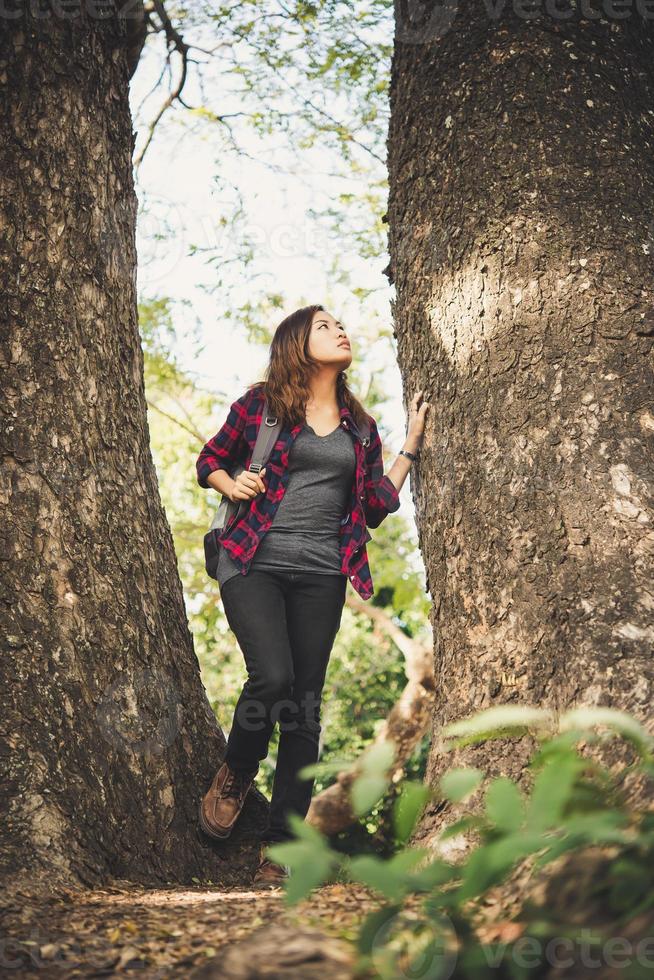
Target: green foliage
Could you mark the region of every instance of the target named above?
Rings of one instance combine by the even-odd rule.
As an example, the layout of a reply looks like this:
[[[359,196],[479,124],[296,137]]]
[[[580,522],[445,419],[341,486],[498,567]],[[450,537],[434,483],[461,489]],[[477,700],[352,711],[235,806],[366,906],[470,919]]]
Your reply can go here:
[[[444,727],[443,734],[456,737],[449,743],[451,747],[461,747],[494,738],[504,738],[508,736],[519,736],[525,733],[531,728],[543,728],[552,724],[551,714],[548,710],[518,705],[500,705],[480,712],[471,717]]]
[[[458,978],[536,976],[516,966],[520,944],[529,939],[542,957],[549,938],[575,939],[576,931],[563,912],[558,922],[555,908],[526,906],[521,919],[522,935],[512,943],[481,944],[472,926],[488,890],[505,881],[526,860],[534,873],[566,852],[574,851],[577,857],[609,847],[611,856],[607,871],[579,890],[578,901],[602,909],[603,921],[584,930],[585,941],[599,953],[609,938],[604,929],[628,923],[643,912],[654,908],[654,813],[630,810],[622,786],[626,772],[648,779],[654,774],[653,739],[633,717],[610,708],[578,709],[562,714],[557,725],[549,712],[511,705],[480,713],[449,728],[463,742],[522,732],[534,734],[539,743],[529,762],[530,787],[526,792],[506,776],[489,779],[477,768],[453,768],[446,772],[435,789],[410,780],[404,782],[392,809],[399,849],[387,859],[373,854],[340,855],[320,833],[296,823],[297,840],[284,845],[283,859],[301,868],[292,888],[293,901],[299,901],[333,874],[366,884],[387,902],[364,920],[357,941],[361,969],[374,967],[377,976],[395,977],[416,969],[421,977],[451,977],[455,959]],[[473,830],[476,839],[458,864],[407,843],[428,800],[462,802],[478,791],[482,794],[478,812],[467,814],[440,835],[440,842]],[[393,748],[384,742],[366,755],[351,789],[359,813],[376,803],[380,793],[391,789],[387,781]],[[629,742],[636,761],[615,771],[582,754],[582,747],[618,738]],[[404,902],[412,896],[422,896],[422,912],[412,909],[408,922],[403,919]],[[635,979],[642,975],[636,962],[621,975]],[[300,866],[307,860],[311,844],[311,869]]]
[[[309,296],[281,296],[270,267],[281,251],[271,235],[261,238],[259,176],[266,196],[270,185],[297,196],[308,186],[312,205],[305,210],[306,245],[298,244],[298,260],[306,252],[325,270],[327,283],[343,285],[348,294],[364,302],[380,290],[380,282],[365,282],[352,258],[380,260],[387,252],[387,226],[382,219],[387,209],[386,139],[388,124],[388,92],[393,36],[393,4],[387,0],[367,2],[259,3],[225,0],[217,5],[177,5],[168,13],[186,42],[204,51],[200,60],[189,58],[187,83],[194,91],[189,103],[182,91],[173,120],[168,113],[156,128],[150,155],[170,125],[181,130],[187,147],[194,138],[202,153],[215,146],[216,166],[212,234],[188,245],[188,254],[202,256],[213,278],[203,287],[216,296],[220,320],[255,333],[291,302],[313,302]],[[136,122],[149,137],[151,123],[167,93],[161,91],[169,74],[171,52],[153,45],[152,54],[161,56],[161,72],[138,71],[133,81]],[[171,240],[187,230],[179,227],[170,229]],[[241,289],[245,271],[249,290]],[[330,247],[321,247],[328,234]]]
[[[413,782],[407,782],[403,788],[403,791],[396,800],[393,811],[393,815],[398,839],[404,844],[408,840],[429,797],[429,788],[425,785]]]
[[[394,760],[395,754],[393,744],[387,741],[371,745],[359,762],[360,774],[353,784],[351,796],[353,809],[356,815],[360,816],[367,812],[379,799],[385,791],[387,786],[387,773]]]
[[[287,906],[291,906],[306,896],[313,888],[327,880],[330,873],[337,863],[334,855],[325,847],[322,835],[312,827],[296,815],[290,814],[289,824],[297,839],[292,842],[269,845],[268,852],[273,861],[289,865],[291,874],[286,885],[284,899]]]
[[[445,797],[453,802],[459,802],[465,800],[478,786],[483,778],[483,774],[479,769],[456,768],[448,771],[441,779],[441,789]]]

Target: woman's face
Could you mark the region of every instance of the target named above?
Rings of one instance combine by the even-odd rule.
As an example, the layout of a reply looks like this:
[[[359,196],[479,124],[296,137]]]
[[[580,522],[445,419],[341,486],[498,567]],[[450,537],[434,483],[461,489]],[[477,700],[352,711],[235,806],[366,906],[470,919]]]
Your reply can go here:
[[[330,314],[324,311],[317,311],[313,317],[308,346],[309,354],[317,361],[322,363],[336,366],[341,370],[346,370],[352,360],[352,354],[347,334],[343,326]]]

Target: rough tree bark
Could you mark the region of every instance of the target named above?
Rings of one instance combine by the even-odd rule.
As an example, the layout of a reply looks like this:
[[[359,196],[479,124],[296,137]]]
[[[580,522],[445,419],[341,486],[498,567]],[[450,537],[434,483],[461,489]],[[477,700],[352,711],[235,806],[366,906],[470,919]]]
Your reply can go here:
[[[82,3],[74,16],[32,15],[36,5],[24,4],[15,19],[4,19],[0,43],[0,147],[2,254],[2,505],[2,634],[4,673],[0,710],[2,864],[3,888],[56,881],[91,884],[116,876],[145,882],[188,881],[198,874],[216,881],[238,879],[239,858],[219,870],[215,856],[195,836],[197,805],[223,755],[224,741],[205,694],[187,623],[174,550],[150,452],[136,306],[135,200],[131,167],[133,140],[127,90],[135,52],[112,16],[92,20]],[[246,835],[264,816],[262,798],[255,793],[236,841],[226,844],[227,853],[247,855]]]
[[[520,778],[532,741],[507,739],[452,755],[441,751],[440,726],[492,705],[515,702],[561,709],[574,704],[607,705],[629,710],[652,730],[654,408],[653,391],[652,237],[654,205],[654,48],[652,24],[630,9],[625,18],[586,19],[542,12],[534,19],[517,16],[510,6],[462,2],[448,9],[426,4],[423,21],[411,21],[411,7],[398,0],[389,137],[390,196],[388,214],[391,260],[387,273],[396,286],[395,318],[400,366],[409,391],[424,387],[431,404],[421,464],[414,473],[414,490],[433,613],[437,690],[428,778],[432,783],[455,761]],[[449,818],[436,803],[427,809],[416,839],[429,839]]]

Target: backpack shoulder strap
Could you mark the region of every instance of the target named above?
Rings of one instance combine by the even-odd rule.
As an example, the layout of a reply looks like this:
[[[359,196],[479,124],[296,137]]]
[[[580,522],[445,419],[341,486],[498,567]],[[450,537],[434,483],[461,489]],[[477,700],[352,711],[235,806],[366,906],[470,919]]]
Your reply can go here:
[[[281,428],[281,419],[268,415],[268,401],[265,397],[262,412],[262,418],[258,430],[249,471],[258,473],[266,463],[271,453]]]
[[[264,403],[262,409],[262,417],[258,429],[252,457],[248,470],[257,473],[264,467],[271,453],[281,428],[281,420],[275,417],[269,417],[267,398],[264,398]],[[251,500],[240,500],[236,511],[238,520],[244,515],[250,505]]]

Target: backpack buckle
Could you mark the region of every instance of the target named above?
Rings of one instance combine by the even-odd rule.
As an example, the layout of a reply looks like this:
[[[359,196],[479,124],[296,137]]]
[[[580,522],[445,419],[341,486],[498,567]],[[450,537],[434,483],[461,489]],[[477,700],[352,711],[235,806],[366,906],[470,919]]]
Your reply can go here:
[[[264,420],[266,425],[271,426],[271,427],[277,424],[277,417],[270,416],[266,416]]]

